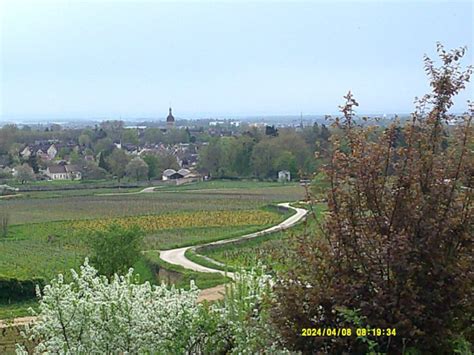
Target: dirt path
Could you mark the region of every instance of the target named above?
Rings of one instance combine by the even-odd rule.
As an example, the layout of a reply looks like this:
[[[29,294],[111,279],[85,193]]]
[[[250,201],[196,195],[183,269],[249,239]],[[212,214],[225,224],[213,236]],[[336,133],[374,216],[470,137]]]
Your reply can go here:
[[[95,194],[95,196],[115,196],[128,195],[132,195],[146,193],[151,193],[155,192],[155,189],[158,189],[163,187],[165,186],[151,186],[153,187],[148,187],[143,189],[139,191],[133,192],[123,192],[109,193],[105,193]]]
[[[235,274],[229,272],[225,272],[221,270],[209,268],[196,263],[186,258],[185,253],[192,248],[197,248],[205,246],[210,246],[221,245],[254,238],[267,234],[287,229],[293,226],[304,218],[308,211],[305,209],[292,207],[287,203],[280,203],[278,206],[296,211],[296,213],[277,225],[255,233],[248,234],[235,238],[217,241],[196,246],[179,248],[160,251],[160,258],[168,263],[178,265],[191,270],[199,272],[218,273],[225,275],[233,279]]]

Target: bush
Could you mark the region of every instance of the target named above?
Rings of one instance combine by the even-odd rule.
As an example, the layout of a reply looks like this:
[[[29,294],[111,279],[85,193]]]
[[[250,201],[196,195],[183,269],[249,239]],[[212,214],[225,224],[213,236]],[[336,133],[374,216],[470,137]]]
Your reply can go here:
[[[440,45],[437,49],[443,63],[438,69],[429,58],[425,58],[425,67],[433,92],[420,100],[411,120],[402,128],[392,125],[374,139],[375,130],[355,120],[354,107],[358,105],[350,92],[345,98],[347,103],[342,107],[343,118],[335,121],[340,137],[333,136],[331,161],[325,170],[330,186],[328,197],[328,214],[319,237],[314,233],[302,236],[297,244],[298,266],[286,275],[277,287],[277,301],[273,318],[293,350],[359,353],[369,351],[368,344],[377,343],[376,351],[399,353],[412,346],[423,353],[451,353],[453,339],[462,334],[467,341],[473,342],[471,318],[474,309],[472,301],[473,269],[472,180],[474,163],[471,126],[474,110],[455,121],[448,113],[454,96],[463,89],[471,74],[471,68],[461,72],[459,61],[464,54],[464,49],[447,52]],[[367,327],[396,329],[396,337],[375,337],[364,343],[355,337],[320,337],[304,338],[299,335],[303,327],[334,328],[352,326],[340,309],[356,311]]]
[[[193,327],[200,312],[196,303],[198,292],[194,286],[188,291],[169,289],[165,286],[152,286],[148,283],[137,284],[131,269],[125,276],[115,276],[110,281],[104,276],[98,276],[96,270],[85,261],[79,273],[73,272],[73,282],[69,284],[64,282],[64,278],[60,275],[44,288],[40,296],[38,320],[32,327],[25,330],[32,343],[37,344],[34,350],[34,354],[50,353],[89,354],[132,353],[184,353],[193,340]],[[18,353],[27,353],[25,348],[18,348]]]
[[[90,236],[90,243],[92,250],[91,262],[97,269],[100,274],[110,277],[117,273],[122,275],[139,260],[141,256],[142,234],[140,230],[136,227],[125,229],[117,225],[111,225],[103,231],[98,230]]]
[[[5,277],[0,275],[0,302],[4,303],[8,303],[15,302],[22,300],[34,299],[36,296],[36,286],[42,287],[44,284],[44,280],[40,279],[32,279],[22,280],[14,278]]]
[[[111,279],[98,275],[96,270],[86,261],[78,273],[73,271],[71,283],[67,284],[61,274],[44,288],[40,296],[38,317],[31,329],[28,325],[24,334],[36,348],[29,349],[17,344],[17,354],[66,353],[91,353],[95,354],[128,353],[132,354],[143,353],[176,354],[193,353],[251,354],[278,348],[278,338],[268,322],[268,309],[272,282],[269,276],[255,271],[236,274],[236,282],[227,289],[225,300],[211,305],[197,303],[198,291],[192,282],[189,292],[164,285],[152,286],[148,283],[138,284],[132,269],[124,276],[115,276]]]

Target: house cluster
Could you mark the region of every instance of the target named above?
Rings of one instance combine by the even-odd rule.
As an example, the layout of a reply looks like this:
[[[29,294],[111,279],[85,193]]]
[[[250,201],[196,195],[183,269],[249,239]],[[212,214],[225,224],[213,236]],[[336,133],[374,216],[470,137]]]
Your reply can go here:
[[[55,159],[59,151],[58,147],[59,143],[58,141],[38,141],[33,145],[28,145],[23,148],[20,152],[20,156],[24,159],[28,159],[32,156],[35,155],[39,158],[43,160],[48,161]]]
[[[80,146],[73,142],[64,143],[58,140],[45,140],[41,141],[36,141],[32,144],[27,145],[18,153],[23,160],[27,160],[34,156],[44,162],[48,162],[46,169],[40,169],[39,172],[46,178],[53,180],[80,180],[82,176],[80,168],[74,165],[68,165],[66,161],[60,160],[55,164],[51,162],[57,160],[60,149],[65,148],[79,152],[81,151]],[[13,169],[12,172],[14,176],[17,169]],[[91,157],[86,156],[85,159],[89,161]]]
[[[169,154],[175,156],[180,167],[185,168],[193,168],[197,165],[198,159],[198,146],[193,144],[185,143],[180,143],[175,145],[169,146],[162,144],[148,144],[141,146],[130,144],[123,144],[119,142],[115,142],[115,147],[124,150],[128,155],[144,157],[147,154],[153,154],[162,155]]]

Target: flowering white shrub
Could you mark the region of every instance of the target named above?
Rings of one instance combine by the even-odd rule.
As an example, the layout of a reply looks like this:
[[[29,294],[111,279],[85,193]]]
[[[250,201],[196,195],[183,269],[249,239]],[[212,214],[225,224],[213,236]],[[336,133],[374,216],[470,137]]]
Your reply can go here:
[[[194,341],[195,331],[193,327],[199,315],[200,306],[196,302],[198,291],[192,284],[190,291],[171,289],[164,286],[152,286],[148,283],[136,284],[131,269],[126,276],[115,276],[110,282],[106,277],[97,275],[97,271],[86,260],[79,273],[73,272],[73,283],[65,283],[62,275],[51,281],[50,285],[46,286],[40,296],[38,320],[31,328],[26,330],[26,334],[36,345],[33,353],[90,354],[121,353],[183,353]],[[17,353],[23,353],[27,350],[18,346]]]
[[[256,270],[244,271],[235,274],[235,282],[227,286],[224,300],[216,304],[211,307],[211,313],[217,316],[219,326],[221,343],[224,339],[232,347],[226,346],[226,352],[236,354],[251,354],[260,353],[264,350],[270,353],[286,353],[286,351],[277,348],[281,348],[280,338],[277,333],[269,321],[269,312],[270,302],[273,298],[273,294],[272,289],[274,282],[271,276],[265,273],[264,267],[260,266]]]
[[[148,283],[138,284],[131,271],[125,276],[116,276],[111,280],[97,274],[96,270],[86,260],[79,273],[72,271],[73,281],[67,284],[61,274],[40,292],[38,319],[31,328],[27,328],[24,334],[36,345],[32,351],[17,344],[17,354],[35,353],[84,354],[133,354],[144,353],[173,354],[230,353],[239,354],[263,352],[282,353],[278,348],[280,344],[278,336],[269,321],[268,306],[272,296],[272,278],[264,273],[263,270],[235,273],[235,282],[228,286],[224,300],[210,305],[203,305],[196,302],[199,291],[192,283],[190,291],[180,290],[166,286],[152,286]]]

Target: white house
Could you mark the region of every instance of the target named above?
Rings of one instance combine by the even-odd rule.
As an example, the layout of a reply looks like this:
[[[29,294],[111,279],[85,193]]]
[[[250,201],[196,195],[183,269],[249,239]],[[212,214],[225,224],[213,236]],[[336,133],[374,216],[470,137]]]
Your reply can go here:
[[[46,175],[52,180],[80,180],[82,177],[80,170],[76,166],[72,165],[56,165],[48,167],[46,171]]]
[[[291,175],[289,171],[287,170],[283,170],[278,172],[278,181],[281,182],[287,182],[291,181]]]

